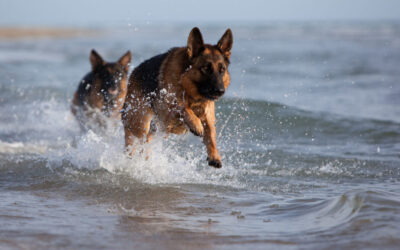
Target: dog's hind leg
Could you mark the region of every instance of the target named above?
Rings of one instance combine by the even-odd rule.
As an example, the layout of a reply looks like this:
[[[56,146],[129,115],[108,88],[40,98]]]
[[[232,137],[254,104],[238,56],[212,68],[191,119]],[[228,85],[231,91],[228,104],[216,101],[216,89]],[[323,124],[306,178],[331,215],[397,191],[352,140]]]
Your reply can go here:
[[[147,133],[146,142],[149,143],[152,139],[153,135],[155,134],[157,130],[157,126],[155,121],[153,120],[155,119],[151,120],[150,125],[149,132]]]
[[[140,143],[144,143],[144,139],[148,136],[150,130],[150,126],[154,112],[150,109],[152,108],[143,107],[133,111],[128,112],[130,113],[124,114],[127,116],[124,120],[125,144],[128,153],[132,156],[134,153],[134,144],[136,138]]]
[[[128,152],[129,156],[133,156],[134,152],[133,144],[134,142],[135,136],[131,133],[130,129],[125,127],[124,129],[125,137],[125,149],[127,154]]]

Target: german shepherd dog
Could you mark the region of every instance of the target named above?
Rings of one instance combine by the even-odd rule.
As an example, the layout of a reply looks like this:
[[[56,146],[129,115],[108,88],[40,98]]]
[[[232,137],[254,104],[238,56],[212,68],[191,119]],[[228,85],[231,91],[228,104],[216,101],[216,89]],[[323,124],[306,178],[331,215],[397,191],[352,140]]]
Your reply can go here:
[[[108,63],[94,50],[92,50],[90,56],[90,60],[92,67],[92,71],[87,74],[81,81],[75,93],[72,101],[71,110],[78,122],[82,130],[85,131],[90,128],[96,128],[92,126],[105,127],[104,118],[120,118],[120,112],[123,106],[123,105],[127,91],[127,76],[131,59],[131,55],[130,51],[126,52],[116,63]]]
[[[125,134],[125,145],[130,155],[134,153],[133,143],[136,137],[142,144],[145,140],[150,141],[155,125],[165,132],[169,133],[182,134],[189,130],[197,136],[203,137],[203,141],[207,148],[208,158],[208,164],[216,168],[222,168],[221,158],[216,147],[215,108],[214,102],[224,94],[230,82],[230,76],[227,69],[233,43],[233,36],[231,30],[227,29],[216,45],[204,44],[200,30],[196,27],[191,30],[188,38],[187,47],[173,48],[167,52],[146,60],[135,69],[130,76],[127,96],[122,113],[122,118]]]

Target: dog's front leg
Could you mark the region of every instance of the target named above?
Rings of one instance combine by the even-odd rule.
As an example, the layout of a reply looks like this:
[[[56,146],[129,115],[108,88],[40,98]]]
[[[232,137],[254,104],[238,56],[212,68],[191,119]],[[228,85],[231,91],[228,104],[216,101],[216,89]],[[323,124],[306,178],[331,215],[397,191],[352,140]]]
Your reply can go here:
[[[208,164],[216,168],[221,168],[222,166],[221,158],[217,149],[216,142],[216,135],[215,120],[214,105],[212,105],[207,111],[205,114],[204,127],[204,136],[203,141],[207,148],[208,159]]]
[[[189,127],[190,131],[197,136],[203,136],[204,134],[204,128],[202,123],[200,119],[195,115],[193,111],[190,107],[186,106],[183,111],[184,113],[184,120],[185,124]]]

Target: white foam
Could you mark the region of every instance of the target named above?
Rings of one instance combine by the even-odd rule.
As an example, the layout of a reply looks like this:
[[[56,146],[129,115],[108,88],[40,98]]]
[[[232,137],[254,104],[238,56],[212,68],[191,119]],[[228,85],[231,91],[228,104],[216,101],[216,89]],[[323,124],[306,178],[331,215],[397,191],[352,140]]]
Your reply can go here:
[[[32,154],[43,154],[46,152],[47,148],[46,146],[20,142],[6,142],[0,141],[0,153],[13,154],[19,154],[23,153]]]
[[[112,173],[126,174],[138,181],[151,184],[184,183],[225,185],[237,187],[243,187],[236,178],[237,170],[230,166],[225,166],[221,169],[215,169],[207,165],[204,145],[199,151],[192,152],[188,145],[187,152],[178,152],[177,144],[189,136],[178,136],[167,139],[161,134],[156,134],[153,140],[150,144],[141,145],[137,146],[135,153],[132,157],[128,157],[125,151],[122,127],[113,127],[108,129],[105,133],[100,134],[90,130],[85,134],[81,136],[76,136],[75,141],[68,143],[64,148],[52,148],[47,151],[44,158],[49,162],[49,167],[60,166],[64,166],[65,160],[78,169],[87,169],[92,170],[101,169],[105,169]],[[191,144],[190,140],[182,143]],[[195,140],[201,140],[198,138],[192,138]],[[145,156],[149,156],[148,160]],[[151,151],[151,154],[146,153]]]
[[[1,142],[0,147],[0,152],[11,153],[29,153],[38,154],[41,159],[47,162],[47,166],[51,168],[61,167],[62,168],[71,167],[77,170],[84,169],[92,170],[105,169],[112,173],[128,175],[134,180],[151,184],[184,183],[221,185],[241,188],[246,185],[237,178],[244,173],[223,161],[223,169],[216,169],[208,166],[206,159],[206,150],[199,137],[195,137],[191,135],[178,136],[170,135],[168,139],[164,139],[165,134],[156,134],[152,142],[137,148],[137,152],[131,159],[125,154],[124,135],[122,125],[115,127],[110,126],[104,133],[95,132],[90,130],[85,134],[80,135],[80,129],[70,111],[68,102],[52,99],[44,101],[30,103],[28,113],[25,105],[15,105],[13,111],[16,117],[8,120],[0,125],[5,135],[10,134],[21,134],[21,140],[10,143]],[[145,159],[147,155],[139,152],[152,150],[149,160]]]

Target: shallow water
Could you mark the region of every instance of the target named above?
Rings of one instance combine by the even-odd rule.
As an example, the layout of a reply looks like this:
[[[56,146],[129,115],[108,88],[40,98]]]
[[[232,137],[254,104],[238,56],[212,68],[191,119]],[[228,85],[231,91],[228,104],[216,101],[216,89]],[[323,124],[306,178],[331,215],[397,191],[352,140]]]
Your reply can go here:
[[[69,110],[69,103],[79,81],[90,68],[88,57],[90,49],[95,48],[108,60],[115,60],[129,48],[133,53],[133,67],[154,54],[163,52],[172,46],[183,45],[191,26],[147,26],[110,29],[96,36],[64,39],[50,38],[0,41],[0,223],[0,248],[53,248],[122,249],[136,247],[148,249],[159,248],[175,249],[200,248],[240,249],[247,248],[319,249],[388,248],[396,249],[400,243],[400,108],[400,25],[396,23],[274,23],[266,25],[232,25],[235,41],[230,69],[232,81],[225,97],[216,103],[218,143],[224,166],[217,170],[207,166],[205,150],[199,139],[193,135],[163,137],[160,133],[147,147],[153,148],[148,161],[138,154],[132,160],[123,154],[123,132],[120,127],[109,129],[107,136],[90,131],[82,136]],[[226,28],[213,25],[200,26],[205,41],[216,42]]]

